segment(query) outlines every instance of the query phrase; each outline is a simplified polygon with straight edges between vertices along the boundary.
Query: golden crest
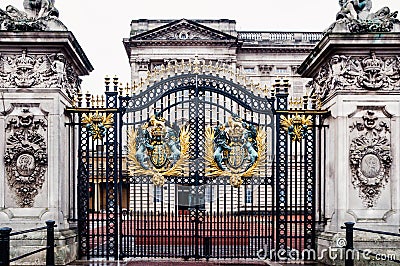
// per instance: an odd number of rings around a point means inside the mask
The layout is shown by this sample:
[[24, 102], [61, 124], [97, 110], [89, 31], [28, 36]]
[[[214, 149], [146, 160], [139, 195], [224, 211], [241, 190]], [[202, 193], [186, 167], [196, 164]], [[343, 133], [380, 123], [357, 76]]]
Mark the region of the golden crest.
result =
[[166, 127], [164, 121], [159, 119], [156, 122], [152, 116], [149, 123], [145, 123], [140, 129], [134, 129], [129, 133], [128, 150], [128, 168], [131, 176], [144, 175], [152, 177], [152, 181], [155, 186], [163, 186], [165, 182], [165, 177], [172, 176], [182, 176], [185, 171], [188, 171], [189, 151], [189, 141], [190, 137], [188, 125], [180, 127], [179, 136], [173, 132], [170, 128]]
[[283, 115], [280, 116], [280, 121], [281, 125], [291, 138], [292, 141], [301, 141], [301, 140], [307, 133], [307, 131], [312, 124], [311, 118], [312, 119], [311, 115], [307, 116], [307, 117], [304, 115], [300, 116], [297, 114], [293, 117], [288, 118]]
[[[255, 139], [247, 138], [245, 143], [242, 147], [238, 147], [238, 142], [234, 141], [230, 144], [230, 148], [229, 152], [226, 152], [226, 156], [227, 164], [233, 164], [234, 167], [224, 168], [216, 159], [216, 145], [219, 145], [215, 142], [216, 136], [216, 131], [220, 130], [211, 127], [207, 127], [205, 133], [206, 137], [205, 146], [206, 176], [213, 177], [225, 176], [230, 177], [230, 183], [232, 186], [237, 188], [241, 186], [243, 182], [243, 178], [249, 178], [259, 171], [260, 166], [264, 164], [266, 157], [265, 153], [266, 147], [266, 132], [262, 129], [257, 129]], [[254, 161], [251, 163], [241, 172], [236, 166], [242, 163], [242, 158], [244, 161], [244, 150], [241, 148], [246, 146], [246, 144], [250, 145], [254, 145], [254, 140], [256, 144], [256, 157], [254, 154]], [[242, 127], [242, 123], [228, 123], [230, 126], [230, 131], [233, 138], [235, 137], [233, 131], [240, 132], [236, 129]], [[234, 153], [229, 156], [227, 155], [230, 153]], [[246, 132], [243, 130], [242, 134]], [[226, 129], [223, 126], [222, 129]], [[236, 125], [238, 128], [235, 129]]]
[[95, 140], [98, 139], [103, 139], [106, 133], [107, 129], [112, 127], [113, 123], [113, 114], [109, 114], [107, 115], [105, 114], [101, 115], [97, 110], [95, 114], [90, 114], [88, 115], [84, 114], [81, 122], [84, 124], [88, 131]]

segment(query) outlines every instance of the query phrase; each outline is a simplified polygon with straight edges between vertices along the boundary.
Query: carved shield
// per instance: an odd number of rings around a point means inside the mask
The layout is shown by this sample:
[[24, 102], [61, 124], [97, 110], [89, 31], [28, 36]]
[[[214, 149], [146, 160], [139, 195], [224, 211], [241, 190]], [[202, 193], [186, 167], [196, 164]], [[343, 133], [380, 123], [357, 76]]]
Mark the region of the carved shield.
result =
[[168, 157], [168, 149], [165, 143], [158, 143], [154, 145], [154, 149], [151, 151], [150, 155], [150, 159], [153, 165], [157, 168], [161, 168], [167, 163]]
[[230, 147], [232, 148], [230, 152], [228, 154], [227, 164], [231, 167], [235, 169], [238, 169], [243, 165], [246, 154], [246, 152], [245, 150], [240, 143], [232, 143], [234, 144]]

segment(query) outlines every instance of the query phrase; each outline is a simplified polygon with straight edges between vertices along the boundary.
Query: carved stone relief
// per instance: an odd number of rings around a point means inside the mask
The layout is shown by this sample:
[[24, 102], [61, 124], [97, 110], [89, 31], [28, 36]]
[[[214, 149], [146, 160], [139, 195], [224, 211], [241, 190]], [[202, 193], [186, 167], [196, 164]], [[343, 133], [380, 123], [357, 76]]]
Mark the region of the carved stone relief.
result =
[[359, 195], [366, 207], [374, 207], [382, 191], [389, 179], [390, 168], [392, 163], [390, 137], [390, 129], [388, 123], [391, 121], [386, 118], [378, 118], [374, 111], [366, 111], [362, 118], [357, 118], [352, 126], [350, 126], [350, 131], [352, 135], [350, 146], [350, 165], [352, 176], [352, 183], [354, 187], [359, 190]]
[[259, 65], [258, 67], [262, 74], [266, 74], [269, 75], [273, 69], [275, 67], [271, 65]]
[[26, 50], [23, 50], [20, 55], [1, 55], [0, 60], [0, 87], [7, 88], [26, 88], [43, 87], [47, 88], [52, 87], [62, 88], [72, 100], [79, 89], [81, 80], [75, 72], [69, 62], [66, 61], [64, 54], [60, 53], [45, 55], [28, 55]]
[[400, 90], [400, 58], [395, 56], [389, 57], [377, 57], [375, 53], [371, 52], [370, 56], [366, 57], [353, 57], [342, 55], [333, 55], [330, 61], [322, 66], [317, 76], [312, 82], [312, 86], [316, 94], [323, 100], [331, 93], [338, 90], [350, 90], [348, 91], [367, 90], [375, 91], [378, 90], [384, 90], [388, 91], [393, 90]]
[[220, 34], [206, 27], [202, 27], [201, 25], [196, 25], [191, 22], [183, 20], [175, 24], [171, 25], [167, 28], [161, 29], [144, 35], [137, 38], [144, 40], [225, 40], [228, 38], [234, 38], [233, 36], [229, 37], [223, 34]]
[[4, 158], [8, 184], [10, 188], [15, 194], [18, 207], [33, 207], [35, 197], [39, 192], [43, 184], [48, 163], [46, 130], [47, 126], [47, 121], [44, 115], [36, 115], [27, 107], [17, 107], [11, 115], [7, 118], [6, 133], [6, 148]]

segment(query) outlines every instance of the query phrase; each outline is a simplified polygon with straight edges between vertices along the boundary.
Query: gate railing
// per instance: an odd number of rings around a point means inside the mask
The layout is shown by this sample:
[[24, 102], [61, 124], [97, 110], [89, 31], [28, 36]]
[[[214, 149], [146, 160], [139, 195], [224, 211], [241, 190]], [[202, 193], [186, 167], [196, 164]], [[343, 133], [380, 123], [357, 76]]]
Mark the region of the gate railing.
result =
[[[384, 235], [391, 236], [400, 237], [400, 234], [389, 232], [374, 230], [367, 229], [354, 227], [355, 223], [353, 222], [347, 222], [344, 224], [346, 225], [341, 227], [341, 229], [346, 229], [346, 235], [345, 258], [345, 266], [353, 266], [354, 264], [355, 257], [354, 255], [356, 252], [364, 254], [365, 256], [372, 257], [377, 257], [383, 255], [381, 254], [379, 255], [368, 250], [355, 249], [354, 246], [354, 231], [357, 231], [377, 234], [380, 235]], [[400, 263], [400, 260], [398, 260], [389, 256], [386, 256], [386, 260], [391, 262]]]
[[[54, 233], [54, 228], [58, 226], [55, 225], [55, 221], [49, 220], [46, 222], [46, 226], [33, 229], [30, 229], [17, 232], [11, 233], [12, 229], [7, 227], [0, 228], [0, 266], [6, 266], [10, 265], [10, 263], [21, 259], [35, 254], [46, 250], [46, 265], [55, 265], [54, 246], [55, 248]], [[47, 231], [47, 242], [45, 247], [26, 253], [14, 258], [10, 259], [10, 237], [12, 236], [34, 232], [44, 230], [45, 228]]]
[[[189, 62], [174, 66], [168, 66], [160, 71], [161, 81], [151, 75], [145, 80], [129, 88], [120, 88], [115, 77], [112, 82], [107, 78], [105, 97], [95, 97], [89, 94], [78, 93], [77, 105], [66, 110], [73, 115], [72, 126], [79, 126], [78, 163], [78, 227], [80, 239], [80, 257], [101, 257], [117, 259], [124, 256], [174, 257], [178, 256], [211, 257], [249, 257], [254, 242], [265, 241], [269, 250], [300, 250], [313, 248], [315, 244], [315, 231], [321, 198], [321, 187], [321, 174], [317, 160], [318, 144], [321, 140], [322, 117], [327, 111], [319, 110], [320, 104], [316, 98], [307, 96], [293, 100], [288, 99], [289, 80], [277, 80], [271, 91], [262, 88], [254, 89], [254, 84], [235, 72], [224, 67]], [[262, 114], [270, 130], [271, 158], [268, 163], [272, 173], [257, 179], [256, 183], [243, 184], [261, 187], [258, 191], [258, 203], [263, 196], [264, 206], [258, 206], [258, 210], [264, 208], [272, 214], [264, 214], [268, 227], [252, 225], [258, 221], [255, 214], [243, 213], [245, 221], [254, 234], [246, 233], [241, 234], [238, 216], [228, 214], [224, 208], [224, 219], [220, 218], [220, 203], [213, 204], [217, 209], [215, 220], [197, 206], [192, 216], [183, 219], [179, 212], [179, 206], [175, 204], [176, 194], [173, 203], [166, 205], [159, 202], [161, 211], [168, 209], [167, 217], [157, 214], [157, 206], [146, 193], [135, 188], [145, 183], [150, 191], [150, 177], [127, 181], [126, 160], [124, 153], [128, 130], [147, 120], [153, 110], [168, 110], [182, 104], [182, 109], [187, 108], [186, 91], [192, 99], [189, 112], [193, 132], [204, 139], [204, 132], [198, 130], [198, 119], [195, 112], [190, 113], [200, 102], [203, 114], [207, 104], [231, 115], [229, 103], [240, 102], [242, 110]], [[188, 183], [172, 176], [164, 189], [154, 190], [162, 198], [164, 193], [178, 193], [178, 187], [171, 186]], [[187, 228], [192, 232], [171, 235], [180, 223]], [[142, 218], [143, 208], [153, 208], [156, 216]], [[233, 246], [241, 241], [240, 252], [234, 250], [220, 251], [222, 246]], [[230, 184], [220, 181], [208, 185], [216, 187], [218, 192]], [[232, 193], [222, 202], [240, 205], [240, 200], [235, 201]], [[226, 101], [213, 105], [211, 95], [217, 99], [225, 97]], [[283, 118], [292, 121], [290, 126], [281, 125]], [[170, 234], [159, 233], [159, 228], [167, 228]], [[192, 143], [199, 145], [198, 137], [193, 134]], [[313, 125], [299, 123], [299, 118], [313, 123]], [[205, 192], [196, 188], [189, 191], [196, 191], [205, 196]], [[202, 215], [206, 215], [206, 223], [200, 223]], [[207, 220], [213, 227], [214, 231], [207, 228]], [[182, 111], [175, 119], [188, 114]], [[174, 245], [175, 253], [170, 252], [170, 245]], [[135, 205], [143, 200], [148, 201], [143, 205]], [[234, 229], [228, 228], [225, 224], [232, 224]], [[243, 197], [246, 190], [237, 193]], [[104, 186], [91, 186], [103, 182]], [[170, 93], [178, 93], [178, 84], [180, 97]], [[294, 143], [293, 138], [302, 140]], [[127, 193], [122, 191], [126, 184]], [[186, 193], [181, 191], [183, 196], [189, 197]], [[133, 114], [129, 121], [129, 111]], [[216, 112], [218, 118], [225, 119]], [[200, 176], [197, 172], [193, 180]], [[306, 133], [299, 137], [298, 132]], [[205, 95], [198, 96], [199, 91]], [[224, 229], [226, 234], [219, 233]]]

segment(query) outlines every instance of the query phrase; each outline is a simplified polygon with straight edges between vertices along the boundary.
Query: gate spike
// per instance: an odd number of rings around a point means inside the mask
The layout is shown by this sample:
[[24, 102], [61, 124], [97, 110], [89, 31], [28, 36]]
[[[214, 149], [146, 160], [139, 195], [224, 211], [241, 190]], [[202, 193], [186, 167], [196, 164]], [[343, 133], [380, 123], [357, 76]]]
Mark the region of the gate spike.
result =
[[129, 84], [127, 81], [125, 89], [126, 93], [126, 96], [129, 96], [130, 86], [129, 88]]
[[105, 100], [104, 95], [101, 95], [101, 107], [104, 108], [105, 106]]

